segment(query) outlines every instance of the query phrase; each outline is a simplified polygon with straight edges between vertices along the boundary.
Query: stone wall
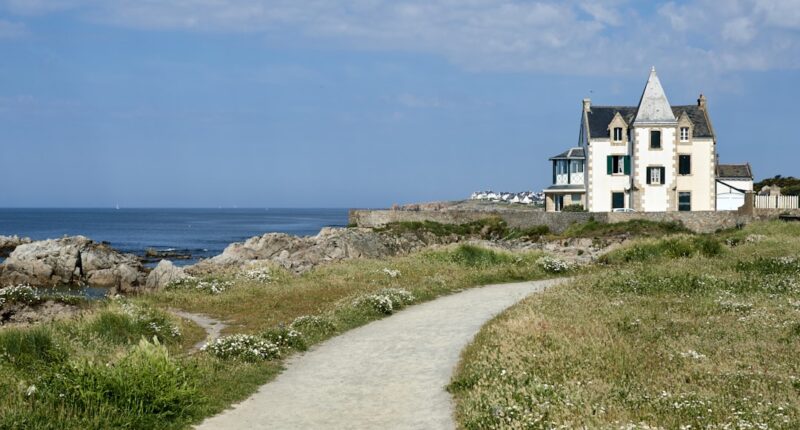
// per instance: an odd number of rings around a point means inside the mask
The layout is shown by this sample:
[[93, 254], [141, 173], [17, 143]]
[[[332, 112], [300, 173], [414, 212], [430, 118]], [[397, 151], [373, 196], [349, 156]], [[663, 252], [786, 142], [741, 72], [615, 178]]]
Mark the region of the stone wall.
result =
[[420, 221], [432, 221], [447, 224], [460, 224], [496, 216], [507, 222], [510, 227], [525, 228], [542, 225], [546, 225], [555, 233], [561, 232], [573, 223], [587, 222], [591, 217], [597, 222], [616, 223], [639, 219], [653, 221], [679, 221], [690, 230], [700, 233], [709, 233], [721, 229], [738, 227], [757, 220], [777, 219], [781, 214], [790, 213], [800, 216], [800, 210], [767, 210], [757, 209], [751, 213], [732, 211], [659, 212], [646, 213], [642, 212], [626, 213], [587, 213], [520, 211], [421, 210], [417, 211], [393, 210], [350, 210], [350, 223], [362, 227], [380, 227], [391, 222]]
[[561, 232], [573, 223], [586, 221], [593, 216], [597, 219], [597, 214], [573, 212], [550, 212], [523, 210], [516, 211], [512, 210], [494, 211], [445, 210], [441, 211], [431, 210], [408, 211], [402, 210], [350, 210], [350, 223], [362, 227], [380, 227], [392, 222], [432, 221], [447, 224], [461, 224], [476, 221], [490, 217], [498, 217], [502, 219], [510, 226], [516, 228], [526, 228], [543, 225], [547, 225], [552, 231]]

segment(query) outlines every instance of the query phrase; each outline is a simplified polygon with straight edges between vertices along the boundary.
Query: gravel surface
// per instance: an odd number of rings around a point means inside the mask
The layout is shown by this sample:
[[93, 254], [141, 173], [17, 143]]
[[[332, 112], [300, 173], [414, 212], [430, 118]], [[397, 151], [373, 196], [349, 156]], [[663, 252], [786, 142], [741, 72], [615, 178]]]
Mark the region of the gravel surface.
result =
[[408, 308], [392, 316], [366, 325], [329, 340], [290, 360], [285, 371], [273, 381], [261, 387], [258, 392], [232, 409], [208, 419], [196, 428], [203, 429], [454, 429], [452, 397], [445, 390], [463, 349], [488, 320], [529, 294], [557, 284], [564, 280], [545, 280], [474, 288]]

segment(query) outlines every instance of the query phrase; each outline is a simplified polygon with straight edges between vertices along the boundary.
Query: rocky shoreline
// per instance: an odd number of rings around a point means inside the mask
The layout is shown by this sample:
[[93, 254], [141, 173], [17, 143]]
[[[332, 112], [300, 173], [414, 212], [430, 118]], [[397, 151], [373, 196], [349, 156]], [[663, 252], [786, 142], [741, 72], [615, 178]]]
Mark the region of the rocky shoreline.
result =
[[437, 235], [425, 230], [399, 233], [365, 228], [323, 228], [317, 235], [300, 237], [282, 233], [269, 233], [230, 245], [219, 255], [182, 268], [174, 265], [170, 260], [162, 259], [154, 269], [148, 269], [136, 255], [120, 253], [105, 243], [99, 243], [82, 236], [76, 236], [36, 241], [15, 237], [0, 237], [0, 243], [14, 244], [6, 260], [0, 264], [0, 287], [27, 285], [38, 287], [50, 287], [64, 285], [81, 285], [106, 288], [112, 293], [140, 293], [157, 290], [187, 276], [200, 276], [222, 270], [237, 269], [256, 262], [270, 262], [296, 274], [301, 274], [319, 265], [342, 260], [361, 258], [383, 258], [407, 254], [427, 248], [461, 242], [513, 251], [524, 250], [543, 250], [579, 264], [591, 261], [613, 244], [598, 244], [589, 239], [572, 239], [547, 242], [524, 240], [490, 240], [454, 235]]

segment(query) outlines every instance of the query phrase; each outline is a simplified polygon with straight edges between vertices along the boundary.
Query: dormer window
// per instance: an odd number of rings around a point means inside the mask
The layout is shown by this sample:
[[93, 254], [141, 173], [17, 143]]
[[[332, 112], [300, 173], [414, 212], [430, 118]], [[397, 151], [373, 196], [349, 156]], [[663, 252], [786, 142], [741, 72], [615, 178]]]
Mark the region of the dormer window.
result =
[[613, 130], [613, 141], [616, 142], [621, 142], [623, 139], [623, 129], [620, 127], [615, 127]]
[[680, 141], [683, 142], [688, 142], [689, 140], [689, 128], [687, 127], [681, 127], [680, 130]]

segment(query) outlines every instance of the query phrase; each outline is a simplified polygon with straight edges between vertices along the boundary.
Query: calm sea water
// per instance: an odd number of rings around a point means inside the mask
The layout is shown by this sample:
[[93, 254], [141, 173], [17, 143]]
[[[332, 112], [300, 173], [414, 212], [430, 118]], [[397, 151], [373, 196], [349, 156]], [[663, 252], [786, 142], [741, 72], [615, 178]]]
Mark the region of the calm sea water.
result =
[[281, 232], [297, 235], [315, 235], [325, 226], [346, 226], [348, 209], [105, 209], [0, 209], [0, 235], [17, 235], [30, 237], [35, 240], [60, 237], [66, 235], [84, 235], [96, 241], [106, 241], [120, 251], [143, 255], [147, 247], [159, 250], [174, 250], [192, 255], [190, 260], [175, 261], [176, 264], [191, 264], [199, 259], [217, 255], [229, 244], [269, 232]]

